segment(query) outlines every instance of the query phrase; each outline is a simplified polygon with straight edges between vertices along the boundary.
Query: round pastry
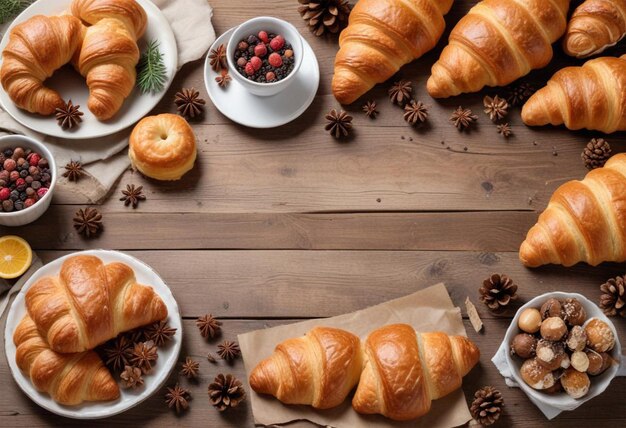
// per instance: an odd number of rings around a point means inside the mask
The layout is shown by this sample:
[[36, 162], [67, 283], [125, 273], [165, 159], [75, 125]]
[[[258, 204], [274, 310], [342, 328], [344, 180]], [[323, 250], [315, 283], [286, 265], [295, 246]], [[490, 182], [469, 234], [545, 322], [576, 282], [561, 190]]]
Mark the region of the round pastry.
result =
[[613, 349], [615, 343], [615, 339], [613, 331], [604, 321], [593, 318], [585, 326], [585, 332], [587, 336], [587, 345], [595, 351], [598, 352], [605, 352]]
[[192, 129], [185, 119], [177, 115], [171, 114], [162, 114], [155, 116], [148, 116], [141, 120], [132, 131], [129, 141], [129, 155], [132, 165], [144, 175], [159, 180], [178, 180], [187, 172], [192, 169], [196, 158], [196, 139]]
[[542, 339], [538, 341], [536, 349], [536, 361], [545, 368], [552, 371], [562, 367], [563, 361], [566, 355], [563, 344], [560, 342], [553, 342]]
[[541, 315], [538, 309], [532, 308], [527, 308], [522, 311], [518, 320], [518, 325], [521, 330], [527, 333], [536, 333], [539, 329], [541, 325], [542, 321]]
[[567, 327], [565, 323], [561, 318], [555, 317], [550, 317], [545, 320], [541, 323], [540, 330], [541, 335], [544, 339], [552, 341], [558, 341], [562, 339], [567, 332]]
[[537, 338], [530, 334], [524, 333], [518, 333], [513, 339], [511, 346], [511, 355], [517, 355], [521, 358], [526, 359], [534, 357], [536, 349], [537, 343]]
[[566, 343], [568, 347], [572, 351], [581, 351], [585, 349], [587, 341], [587, 336], [584, 330], [581, 326], [574, 326], [570, 331], [567, 338]]
[[580, 398], [584, 396], [588, 393], [590, 385], [590, 380], [587, 374], [576, 370], [574, 368], [570, 368], [565, 371], [560, 379], [562, 385], [567, 394], [576, 399]]
[[555, 384], [556, 380], [553, 372], [539, 364], [535, 358], [524, 361], [520, 370], [520, 374], [523, 380], [531, 387], [538, 390], [543, 390], [551, 387]]
[[562, 314], [562, 307], [560, 301], [554, 298], [550, 298], [542, 305], [540, 311], [541, 315], [544, 320], [550, 317], [560, 317]]
[[562, 305], [563, 316], [562, 317], [570, 326], [583, 325], [587, 317], [586, 311], [582, 305], [577, 299], [573, 298], [567, 298]]
[[588, 375], [596, 376], [602, 373], [612, 365], [612, 359], [608, 353], [598, 353], [592, 350], [587, 350], [586, 353], [589, 361], [589, 365], [587, 371]]
[[571, 361], [571, 367], [581, 372], [587, 372], [589, 367], [589, 360], [588, 356], [585, 352], [579, 351], [574, 351], [570, 359]]

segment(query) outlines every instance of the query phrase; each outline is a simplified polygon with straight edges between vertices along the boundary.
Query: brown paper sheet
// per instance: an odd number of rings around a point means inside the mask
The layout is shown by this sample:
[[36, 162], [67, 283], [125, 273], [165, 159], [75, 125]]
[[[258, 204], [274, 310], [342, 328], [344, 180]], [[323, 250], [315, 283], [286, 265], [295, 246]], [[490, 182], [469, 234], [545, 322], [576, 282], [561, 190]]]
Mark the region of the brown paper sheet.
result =
[[[461, 315], [460, 309], [454, 306], [444, 285], [438, 284], [408, 296], [355, 312], [330, 318], [309, 320], [303, 322], [250, 332], [238, 336], [246, 371], [246, 383], [251, 370], [263, 359], [272, 354], [276, 345], [289, 338], [301, 336], [315, 326], [330, 326], [348, 330], [364, 339], [370, 331], [387, 324], [398, 323], [406, 323], [412, 325], [416, 331], [426, 332], [433, 331], [442, 331], [452, 335], [466, 335]], [[471, 416], [462, 390], [460, 389], [441, 399], [433, 402], [431, 410], [427, 415], [415, 421], [401, 423], [392, 421], [381, 416], [361, 416], [352, 409], [350, 396], [341, 406], [327, 410], [316, 410], [309, 406], [291, 405], [284, 405], [273, 397], [258, 395], [247, 386], [256, 423], [265, 425], [282, 424], [298, 420], [307, 420], [320, 425], [338, 428], [429, 427], [453, 427], [461, 425], [470, 420]]]

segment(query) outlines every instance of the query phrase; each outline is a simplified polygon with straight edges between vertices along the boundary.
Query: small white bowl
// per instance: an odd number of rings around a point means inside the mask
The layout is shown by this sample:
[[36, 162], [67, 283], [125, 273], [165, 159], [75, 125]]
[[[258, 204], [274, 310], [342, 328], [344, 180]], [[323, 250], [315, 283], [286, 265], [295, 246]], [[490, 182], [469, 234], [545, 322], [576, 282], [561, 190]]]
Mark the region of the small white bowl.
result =
[[[283, 20], [273, 17], [263, 16], [248, 20], [237, 27], [232, 34], [226, 48], [226, 54], [231, 76], [247, 89], [250, 93], [260, 96], [272, 96], [286, 89], [293, 81], [301, 66], [304, 52], [302, 37], [296, 28], [291, 24]], [[238, 72], [236, 64], [234, 60], [234, 54], [240, 41], [252, 34], [256, 35], [262, 30], [283, 36], [288, 43], [290, 43], [294, 52], [294, 67], [290, 74], [282, 80], [271, 83], [260, 83], [249, 80]]]
[[0, 225], [13, 227], [18, 226], [22, 226], [33, 222], [43, 215], [48, 208], [51, 202], [57, 179], [57, 167], [54, 158], [52, 154], [43, 143], [29, 137], [20, 135], [9, 135], [0, 138], [0, 151], [9, 148], [21, 147], [26, 149], [30, 149], [38, 153], [48, 161], [51, 174], [51, 183], [48, 192], [32, 206], [21, 211], [5, 212], [0, 212]]
[[[602, 311], [598, 306], [582, 295], [577, 293], [551, 292], [536, 297], [518, 309], [506, 333], [504, 340], [507, 345], [506, 359], [514, 379], [525, 393], [540, 402], [562, 409], [573, 409], [604, 392], [615, 377], [623, 363], [623, 357], [621, 353], [621, 346], [617, 332], [612, 322]], [[588, 394], [580, 399], [574, 399], [564, 392], [553, 394], [547, 394], [532, 388], [524, 382], [520, 374], [520, 370], [523, 360], [512, 355], [508, 350], [514, 336], [522, 331], [518, 328], [518, 322], [521, 312], [527, 308], [540, 308], [544, 302], [551, 298], [562, 300], [569, 298], [575, 298], [581, 303], [587, 314], [587, 322], [594, 317], [607, 323], [615, 335], [615, 346], [610, 352], [612, 357], [616, 362], [604, 372], [597, 376], [590, 376], [591, 384]]]

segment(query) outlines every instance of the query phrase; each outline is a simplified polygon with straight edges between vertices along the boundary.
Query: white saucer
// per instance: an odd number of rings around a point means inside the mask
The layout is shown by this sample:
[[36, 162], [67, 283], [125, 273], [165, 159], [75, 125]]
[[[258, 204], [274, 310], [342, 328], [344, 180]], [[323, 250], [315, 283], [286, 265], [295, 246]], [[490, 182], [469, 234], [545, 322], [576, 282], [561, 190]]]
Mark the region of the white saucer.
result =
[[[219, 86], [214, 79], [219, 75], [211, 68], [208, 54], [206, 59], [204, 75], [206, 88], [209, 96], [213, 103], [220, 112], [233, 121], [245, 126], [255, 128], [271, 128], [281, 126], [299, 117], [310, 105], [314, 99], [318, 89], [320, 77], [319, 66], [314, 52], [306, 40], [302, 38], [304, 50], [303, 61], [297, 76], [290, 86], [280, 93], [269, 97], [262, 97], [251, 94], [233, 78], [225, 89]], [[211, 50], [222, 44], [226, 45], [234, 29], [234, 27], [220, 36], [214, 43]], [[229, 70], [230, 73], [237, 73], [237, 70]]]

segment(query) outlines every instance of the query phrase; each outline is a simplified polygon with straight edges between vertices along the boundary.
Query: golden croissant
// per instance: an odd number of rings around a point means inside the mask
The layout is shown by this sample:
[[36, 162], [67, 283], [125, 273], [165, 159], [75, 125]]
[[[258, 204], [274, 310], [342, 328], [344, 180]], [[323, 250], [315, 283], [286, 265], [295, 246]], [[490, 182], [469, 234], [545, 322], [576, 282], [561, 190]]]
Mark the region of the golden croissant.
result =
[[258, 393], [273, 395], [285, 404], [306, 404], [322, 410], [340, 405], [359, 380], [362, 366], [362, 357], [359, 337], [340, 329], [324, 327], [315, 327], [302, 337], [287, 340], [278, 345], [272, 355], [258, 364], [251, 372], [249, 380], [251, 388]]
[[74, 0], [71, 5], [72, 14], [92, 26], [87, 29], [81, 49], [75, 63], [78, 70], [86, 79], [90, 92], [87, 108], [100, 120], [110, 120], [121, 108], [125, 99], [131, 94], [136, 82], [136, 66], [141, 56], [136, 42], [143, 34], [146, 28], [147, 18], [145, 11], [135, 0]]
[[86, 401], [107, 401], [117, 399], [120, 394], [118, 385], [95, 351], [72, 354], [63, 354], [52, 351], [44, 339], [40, 336], [34, 323], [27, 314], [19, 324], [14, 333], [13, 338], [16, 348], [16, 362], [18, 366], [31, 380], [38, 391], [48, 393], [54, 401], [64, 405], [77, 405]]
[[537, 224], [530, 229], [520, 249], [519, 256], [523, 264], [530, 267], [535, 267], [546, 264], [560, 264], [566, 266], [571, 266], [579, 262], [585, 262], [593, 266], [606, 262], [621, 262], [626, 260], [626, 154], [617, 154], [608, 160], [604, 167], [591, 170], [582, 181], [569, 181], [558, 188], [553, 194], [546, 209], [539, 217]]
[[548, 81], [547, 86], [539, 90], [527, 101], [522, 110], [522, 119], [525, 124], [533, 126], [550, 124], [555, 125], [565, 124], [568, 129], [576, 130], [584, 128], [609, 133], [626, 129], [626, 54], [620, 58], [608, 57], [599, 58], [588, 61], [581, 67], [567, 67], [560, 70]]
[[37, 15], [14, 27], [9, 34], [9, 41], [3, 52], [3, 62], [0, 71], [0, 79], [2, 86], [16, 106], [29, 112], [44, 115], [52, 115], [57, 108], [62, 108], [65, 104], [63, 98], [55, 91], [44, 86], [44, 81], [51, 76], [57, 69], [70, 62], [81, 44], [84, 28], [80, 21], [72, 16], [48, 16]]
[[40, 332], [54, 351], [65, 353], [74, 353], [92, 349], [123, 332], [167, 318], [168, 312], [164, 303], [151, 287], [138, 284], [132, 269], [125, 264], [116, 262], [105, 265], [98, 257], [87, 255], [79, 255], [68, 258], [63, 263], [58, 277], [45, 277], [37, 281], [26, 293], [25, 301], [28, 312]]
[[564, 50], [568, 55], [580, 58], [588, 57], [602, 52], [607, 48], [614, 45], [626, 35], [626, 0], [586, 0], [572, 14], [563, 43]]
[[439, 59], [432, 67], [432, 74], [427, 83], [427, 89], [430, 95], [436, 98], [444, 98], [464, 93], [476, 92], [487, 86], [504, 86], [527, 74], [532, 70], [541, 68], [547, 65], [553, 57], [552, 43], [558, 40], [565, 32], [569, 0], [484, 0], [475, 5], [457, 24], [450, 34], [449, 43], [443, 50]]
[[358, 412], [364, 414], [381, 414], [391, 419], [400, 421], [418, 418], [429, 412], [432, 401], [447, 395], [460, 387], [463, 378], [479, 361], [480, 353], [475, 344], [465, 337], [448, 335], [440, 332], [426, 333], [416, 333], [409, 324], [396, 324], [382, 327], [370, 333], [364, 344], [364, 366], [360, 381], [352, 402], [353, 408]]
[[332, 82], [332, 90], [337, 100], [343, 104], [349, 104], [373, 88], [375, 84], [384, 82], [391, 77], [404, 65], [421, 56], [436, 45], [445, 28], [444, 16], [450, 10], [453, 0], [360, 0], [354, 7], [349, 18], [349, 25], [341, 34], [339, 40], [340, 48], [335, 61], [335, 72]]

